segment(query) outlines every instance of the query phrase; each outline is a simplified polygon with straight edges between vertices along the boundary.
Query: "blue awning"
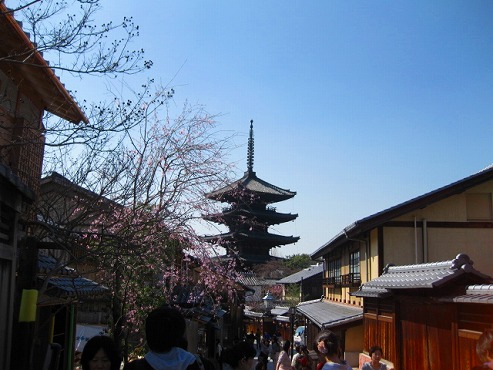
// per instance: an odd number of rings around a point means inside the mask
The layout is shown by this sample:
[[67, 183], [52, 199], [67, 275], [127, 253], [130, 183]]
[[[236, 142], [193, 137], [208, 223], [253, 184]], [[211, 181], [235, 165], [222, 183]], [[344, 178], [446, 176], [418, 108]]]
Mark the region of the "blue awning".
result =
[[105, 294], [109, 292], [109, 288], [106, 287], [86, 278], [78, 277], [56, 277], [48, 279], [48, 286], [45, 292], [46, 295], [64, 298], [85, 297]]

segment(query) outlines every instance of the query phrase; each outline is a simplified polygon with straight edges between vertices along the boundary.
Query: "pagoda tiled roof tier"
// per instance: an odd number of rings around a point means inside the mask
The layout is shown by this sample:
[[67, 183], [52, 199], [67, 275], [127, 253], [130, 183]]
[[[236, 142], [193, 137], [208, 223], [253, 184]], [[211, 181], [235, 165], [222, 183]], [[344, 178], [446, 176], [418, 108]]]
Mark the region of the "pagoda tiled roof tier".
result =
[[224, 246], [233, 246], [236, 244], [242, 244], [245, 242], [258, 246], [271, 248], [276, 246], [294, 243], [298, 241], [300, 237], [278, 235], [266, 232], [246, 231], [233, 231], [231, 232], [215, 235], [205, 236], [203, 237], [204, 241]]
[[274, 258], [269, 252], [272, 248], [294, 243], [298, 241], [300, 237], [278, 235], [269, 233], [268, 229], [270, 225], [279, 224], [295, 220], [298, 214], [279, 213], [273, 208], [266, 205], [289, 199], [295, 196], [295, 192], [273, 185], [257, 177], [253, 169], [254, 150], [253, 129], [253, 121], [250, 121], [250, 133], [248, 142], [247, 163], [247, 170], [241, 178], [219, 189], [210, 192], [205, 195], [208, 199], [230, 204], [221, 212], [202, 216], [204, 219], [228, 226], [229, 231], [218, 235], [204, 236], [203, 240], [209, 243], [219, 245], [226, 249], [228, 258], [234, 258], [243, 264], [250, 267], [258, 263], [264, 263]]
[[268, 255], [250, 254], [246, 253], [242, 253], [236, 257], [242, 264], [260, 264], [275, 260], [282, 260], [282, 259], [272, 256]]
[[221, 213], [212, 214], [203, 216], [204, 219], [211, 221], [220, 223], [231, 224], [238, 220], [241, 220], [246, 218], [253, 219], [257, 222], [271, 225], [284, 223], [296, 219], [298, 215], [289, 213], [279, 213], [272, 209], [261, 210], [257, 210], [249, 208], [241, 208], [231, 207], [226, 209]]
[[216, 257], [218, 259], [222, 261], [229, 261], [233, 260], [237, 261], [242, 265], [252, 264], [265, 263], [269, 261], [283, 261], [284, 258], [271, 255], [253, 254], [244, 253], [240, 255], [239, 253], [230, 253], [232, 254], [227, 254]]
[[260, 201], [266, 204], [273, 203], [289, 199], [295, 196], [296, 192], [280, 188], [265, 181], [257, 177], [255, 171], [246, 171], [243, 177], [238, 180], [219, 189], [206, 194], [206, 198], [223, 202], [236, 202], [240, 196], [241, 199], [241, 192], [252, 193], [258, 195]]

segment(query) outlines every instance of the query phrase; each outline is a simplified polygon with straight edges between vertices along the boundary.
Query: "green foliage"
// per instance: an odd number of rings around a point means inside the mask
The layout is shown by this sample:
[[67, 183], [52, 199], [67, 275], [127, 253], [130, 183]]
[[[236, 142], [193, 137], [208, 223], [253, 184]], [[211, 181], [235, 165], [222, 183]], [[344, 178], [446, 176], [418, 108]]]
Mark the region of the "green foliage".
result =
[[300, 285], [298, 284], [290, 284], [285, 286], [285, 295], [284, 304], [289, 306], [293, 306], [297, 305], [300, 301]]
[[293, 270], [298, 271], [308, 267], [314, 263], [308, 254], [297, 254], [290, 256], [286, 257], [286, 259], [284, 263], [288, 268]]

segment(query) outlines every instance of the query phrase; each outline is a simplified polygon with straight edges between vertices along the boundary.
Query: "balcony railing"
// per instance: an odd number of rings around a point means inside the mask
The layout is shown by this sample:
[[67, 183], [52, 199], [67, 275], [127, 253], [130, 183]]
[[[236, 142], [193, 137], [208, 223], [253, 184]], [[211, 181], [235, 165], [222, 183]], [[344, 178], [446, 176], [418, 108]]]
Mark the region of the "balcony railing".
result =
[[351, 273], [349, 274], [343, 275], [341, 276], [342, 280], [342, 286], [347, 287], [351, 287], [360, 286], [361, 284], [361, 278], [360, 273]]
[[361, 285], [361, 278], [360, 273], [352, 273], [348, 274], [334, 277], [323, 278], [323, 285], [328, 288], [347, 287], [357, 287]]
[[340, 287], [341, 285], [341, 276], [337, 276], [333, 277], [323, 278], [323, 285], [327, 287], [328, 288], [333, 288]]

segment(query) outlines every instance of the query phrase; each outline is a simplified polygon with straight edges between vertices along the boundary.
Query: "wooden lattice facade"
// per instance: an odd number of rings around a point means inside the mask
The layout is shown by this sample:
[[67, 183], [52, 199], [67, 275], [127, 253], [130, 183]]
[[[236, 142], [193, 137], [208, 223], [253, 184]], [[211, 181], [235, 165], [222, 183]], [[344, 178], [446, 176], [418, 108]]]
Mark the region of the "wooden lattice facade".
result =
[[364, 342], [366, 352], [373, 345], [377, 344], [382, 347], [385, 358], [393, 363], [396, 369], [438, 369], [467, 370], [479, 364], [476, 352], [476, 344], [479, 337], [484, 330], [493, 328], [493, 304], [440, 302], [422, 297], [401, 297], [398, 302], [373, 299], [365, 299], [364, 330], [365, 335]]
[[[493, 328], [493, 288], [487, 290], [489, 294], [478, 297], [476, 290], [481, 292], [490, 287], [491, 278], [473, 269], [468, 256], [462, 254], [452, 261], [391, 267], [381, 276], [363, 285], [357, 294], [364, 299], [364, 351], [368, 352], [370, 346], [379, 345], [383, 350], [383, 357], [394, 365], [394, 369], [407, 370], [421, 369], [426, 370], [442, 369], [467, 370], [478, 364], [475, 349], [477, 340], [484, 330]], [[475, 294], [466, 295], [467, 290], [472, 290]]]

